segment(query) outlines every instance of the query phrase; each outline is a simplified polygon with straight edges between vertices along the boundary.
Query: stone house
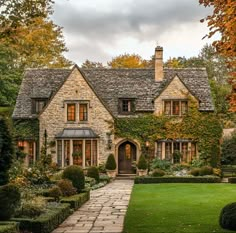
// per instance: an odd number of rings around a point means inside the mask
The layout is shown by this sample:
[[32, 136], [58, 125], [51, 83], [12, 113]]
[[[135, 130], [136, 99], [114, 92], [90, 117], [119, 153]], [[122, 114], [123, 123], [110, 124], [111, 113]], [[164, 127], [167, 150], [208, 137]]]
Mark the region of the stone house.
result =
[[[133, 117], [147, 113], [152, 113], [156, 115], [167, 115], [178, 117], [185, 115], [188, 110], [188, 95], [197, 101], [199, 111], [214, 112], [206, 70], [201, 68], [175, 69], [163, 68], [163, 48], [158, 46], [155, 50], [155, 69], [81, 69], [76, 65], [71, 69], [26, 69], [13, 114], [14, 121], [19, 123], [36, 121], [36, 127], [34, 131], [37, 137], [27, 136], [27, 132], [33, 129], [26, 129], [26, 134], [18, 137], [18, 145], [26, 154], [26, 165], [30, 164], [38, 158], [40, 149], [45, 144], [45, 140], [49, 144], [48, 153], [52, 154], [53, 161], [62, 167], [74, 164], [78, 164], [84, 167], [95, 165], [105, 162], [110, 153], [114, 154], [118, 165], [117, 171], [121, 173], [132, 173], [132, 161], [137, 161], [141, 152], [141, 145], [137, 140], [117, 137], [112, 133], [112, 124], [115, 118]], [[162, 159], [172, 159], [173, 152], [178, 149], [183, 155], [184, 161], [188, 162], [197, 155], [197, 143], [189, 139], [181, 138], [177, 140], [168, 140], [164, 138], [155, 142], [155, 149], [154, 154]], [[30, 125], [26, 123], [23, 128]]]

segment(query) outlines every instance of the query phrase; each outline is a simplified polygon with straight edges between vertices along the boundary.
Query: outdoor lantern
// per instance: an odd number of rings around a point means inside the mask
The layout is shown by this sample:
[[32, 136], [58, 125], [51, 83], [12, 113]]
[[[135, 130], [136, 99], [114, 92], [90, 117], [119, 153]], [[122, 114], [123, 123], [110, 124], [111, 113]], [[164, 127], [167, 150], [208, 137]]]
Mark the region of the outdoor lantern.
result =
[[145, 144], [147, 148], [150, 146], [150, 142], [148, 141], [146, 141], [146, 144]]

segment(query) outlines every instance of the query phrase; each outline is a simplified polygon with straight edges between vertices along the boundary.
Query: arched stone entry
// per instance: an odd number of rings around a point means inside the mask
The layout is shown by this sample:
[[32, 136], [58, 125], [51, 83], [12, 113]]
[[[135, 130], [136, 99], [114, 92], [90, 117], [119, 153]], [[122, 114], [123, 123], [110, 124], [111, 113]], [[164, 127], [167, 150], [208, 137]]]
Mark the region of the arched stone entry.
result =
[[137, 150], [135, 144], [129, 141], [124, 141], [118, 148], [118, 173], [123, 174], [130, 174], [134, 173], [134, 170], [132, 168], [132, 162], [135, 161], [136, 161], [137, 155]]

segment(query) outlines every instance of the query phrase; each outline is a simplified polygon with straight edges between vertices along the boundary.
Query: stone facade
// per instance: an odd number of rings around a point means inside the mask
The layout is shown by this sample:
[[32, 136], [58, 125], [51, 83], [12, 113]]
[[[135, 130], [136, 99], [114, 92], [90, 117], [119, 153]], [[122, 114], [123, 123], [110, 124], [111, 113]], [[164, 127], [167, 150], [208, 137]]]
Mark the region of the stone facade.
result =
[[[55, 140], [55, 136], [61, 132], [65, 128], [75, 128], [88, 127], [92, 129], [99, 137], [98, 164], [105, 161], [109, 153], [113, 153], [114, 148], [108, 149], [107, 145], [108, 141], [108, 135], [111, 131], [111, 124], [108, 122], [113, 122], [113, 117], [109, 112], [104, 106], [96, 95], [91, 88], [77, 68], [75, 68], [55, 95], [51, 100], [48, 105], [39, 117], [40, 125], [40, 145], [44, 144], [43, 143], [44, 135], [45, 128], [47, 130], [48, 138], [48, 142]], [[89, 106], [88, 109], [88, 121], [85, 123], [81, 123], [77, 120], [71, 124], [66, 121], [66, 101], [87, 101]], [[56, 162], [56, 154], [54, 153], [53, 161]], [[56, 147], [47, 152], [56, 151]], [[111, 135], [111, 139], [113, 140], [113, 135]], [[76, 111], [78, 116], [78, 108]]]
[[187, 99], [189, 96], [193, 98], [193, 100], [197, 100], [196, 99], [189, 91], [186, 87], [180, 80], [176, 75], [174, 78], [169, 84], [157, 98], [155, 99], [154, 104], [154, 114], [157, 115], [162, 115], [164, 110], [164, 107], [163, 100], [168, 100], [183, 99]]

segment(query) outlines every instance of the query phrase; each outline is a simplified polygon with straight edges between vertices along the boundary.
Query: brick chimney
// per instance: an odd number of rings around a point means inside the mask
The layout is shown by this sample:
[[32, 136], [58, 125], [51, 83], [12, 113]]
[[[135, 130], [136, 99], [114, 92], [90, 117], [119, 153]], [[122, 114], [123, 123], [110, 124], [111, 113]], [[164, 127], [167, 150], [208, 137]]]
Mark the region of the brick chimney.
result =
[[157, 46], [155, 49], [155, 81], [162, 81], [164, 77], [163, 66], [163, 47]]

